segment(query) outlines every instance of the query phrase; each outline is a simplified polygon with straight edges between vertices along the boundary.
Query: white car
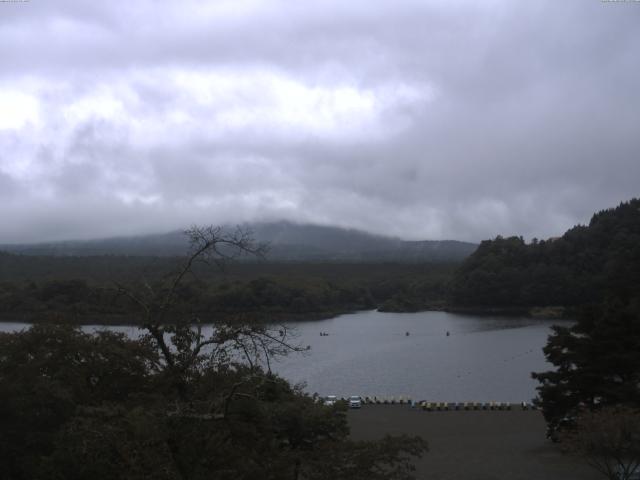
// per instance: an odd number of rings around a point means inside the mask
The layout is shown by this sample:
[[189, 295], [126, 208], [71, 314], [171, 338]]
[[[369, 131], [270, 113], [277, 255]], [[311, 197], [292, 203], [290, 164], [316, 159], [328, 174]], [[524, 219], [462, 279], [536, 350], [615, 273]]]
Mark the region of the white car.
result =
[[360, 396], [351, 396], [349, 399], [349, 407], [352, 408], [361, 408], [362, 404], [362, 400]]
[[330, 406], [334, 405], [337, 401], [337, 396], [333, 395], [329, 395], [325, 398], [324, 403], [326, 406]]

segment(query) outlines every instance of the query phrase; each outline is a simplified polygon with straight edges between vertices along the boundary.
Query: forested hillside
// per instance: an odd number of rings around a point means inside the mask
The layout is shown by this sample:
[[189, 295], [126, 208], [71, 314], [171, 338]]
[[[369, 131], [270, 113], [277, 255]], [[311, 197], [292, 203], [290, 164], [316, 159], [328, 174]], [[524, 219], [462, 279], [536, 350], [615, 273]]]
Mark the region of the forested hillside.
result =
[[[252, 239], [269, 245], [265, 257], [243, 256], [223, 270], [201, 265], [194, 266], [193, 275], [184, 282], [174, 306], [174, 315], [211, 319], [221, 315], [243, 315], [255, 318], [314, 318], [332, 316], [340, 313], [379, 307], [389, 311], [414, 311], [443, 306], [446, 300], [448, 282], [457, 263], [476, 248], [475, 244], [452, 241], [408, 241], [339, 228], [278, 222], [249, 225], [241, 231], [252, 232]], [[78, 242], [5, 246], [5, 252], [0, 246], [0, 319], [36, 321], [68, 321], [74, 323], [133, 323], [137, 321], [130, 313], [135, 310], [132, 300], [119, 294], [117, 284], [134, 286], [139, 291], [155, 286], [180, 266], [190, 244], [182, 231], [168, 234]]]
[[499, 236], [493, 240], [483, 241], [475, 252], [458, 269], [451, 284], [450, 296], [452, 304], [458, 306], [491, 306], [520, 307], [557, 305], [562, 306], [575, 306], [599, 301], [611, 294], [625, 302], [640, 292], [640, 199], [633, 199], [614, 208], [598, 212], [592, 218], [588, 226], [577, 226], [569, 230], [560, 238], [526, 242], [520, 237], [503, 238]]
[[[184, 284], [175, 303], [175, 314], [208, 317], [223, 314], [243, 314], [262, 318], [271, 317], [318, 318], [344, 312], [377, 307], [387, 311], [411, 311], [434, 309], [528, 310], [532, 307], [556, 306], [575, 307], [613, 296], [626, 303], [640, 291], [640, 200], [635, 199], [594, 215], [588, 226], [576, 226], [559, 238], [527, 242], [522, 237], [498, 238], [482, 242], [478, 249], [461, 264], [440, 261], [426, 262], [257, 261], [237, 262], [223, 270], [197, 265], [193, 274]], [[134, 310], [131, 300], [118, 294], [117, 284], [132, 285], [141, 290], [159, 282], [180, 265], [182, 257], [109, 255], [89, 256], [20, 255], [0, 252], [0, 319], [53, 320], [63, 318], [74, 323], [93, 322], [135, 322], [130, 313]], [[344, 235], [346, 252], [371, 241], [370, 253], [387, 240], [374, 239], [349, 231], [338, 232], [279, 225], [263, 235], [279, 241], [283, 238], [301, 241], [315, 231], [317, 244], [337, 249], [339, 235]], [[422, 242], [412, 246], [419, 251]]]
[[[383, 306], [388, 310], [402, 311], [423, 309], [444, 304], [446, 297], [446, 286], [457, 264], [369, 263], [305, 263], [244, 262], [230, 264], [223, 270], [204, 265], [198, 265], [179, 291], [174, 307], [174, 313], [180, 316], [194, 316], [209, 320], [227, 314], [240, 314], [257, 318], [314, 318], [331, 316], [340, 313]], [[131, 299], [118, 293], [117, 284], [132, 286], [138, 291], [145, 291], [147, 284], [154, 287], [178, 267], [183, 259], [178, 257], [137, 257], [115, 256], [64, 257], [19, 255], [0, 253], [0, 320], [65, 321], [76, 323], [137, 323], [132, 313], [135, 309]]]

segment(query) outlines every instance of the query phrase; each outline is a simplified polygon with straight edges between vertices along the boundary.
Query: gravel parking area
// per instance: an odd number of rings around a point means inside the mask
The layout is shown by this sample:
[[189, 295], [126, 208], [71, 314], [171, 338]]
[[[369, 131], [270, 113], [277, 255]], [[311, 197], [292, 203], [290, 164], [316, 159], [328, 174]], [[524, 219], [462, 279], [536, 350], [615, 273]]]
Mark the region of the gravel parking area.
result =
[[376, 439], [388, 434], [420, 435], [429, 442], [429, 452], [416, 462], [417, 479], [459, 480], [592, 480], [602, 478], [597, 472], [577, 459], [563, 455], [555, 445], [545, 439], [545, 423], [540, 411], [523, 411], [518, 409], [509, 411], [452, 411], [426, 412], [403, 405], [365, 405], [360, 409], [350, 410], [348, 415], [352, 438], [362, 440]]

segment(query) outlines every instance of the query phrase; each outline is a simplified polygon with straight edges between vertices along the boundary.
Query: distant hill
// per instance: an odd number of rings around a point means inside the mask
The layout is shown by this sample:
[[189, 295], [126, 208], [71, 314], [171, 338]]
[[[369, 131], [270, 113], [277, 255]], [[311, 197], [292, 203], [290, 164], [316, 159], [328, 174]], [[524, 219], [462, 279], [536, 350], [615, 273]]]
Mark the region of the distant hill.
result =
[[[375, 235], [356, 230], [333, 227], [283, 222], [247, 224], [243, 226], [252, 231], [257, 241], [268, 243], [270, 248], [266, 260], [278, 261], [381, 262], [441, 262], [460, 261], [468, 256], [477, 248], [476, 244], [451, 240], [441, 241], [405, 241], [397, 238]], [[27, 255], [68, 256], [120, 255], [135, 256], [174, 256], [183, 255], [187, 249], [187, 240], [182, 232], [176, 231], [170, 233], [128, 237], [122, 237], [82, 241], [70, 241], [46, 243], [0, 246], [0, 250], [12, 253]]]
[[594, 214], [588, 226], [577, 226], [569, 230], [561, 237], [527, 243], [520, 237], [498, 238], [491, 240], [483, 241], [472, 255], [468, 257], [458, 269], [451, 284], [451, 301], [456, 306], [514, 307], [537, 306], [578, 306], [613, 296], [626, 302], [638, 297], [640, 290], [640, 199], [633, 199], [618, 206]]

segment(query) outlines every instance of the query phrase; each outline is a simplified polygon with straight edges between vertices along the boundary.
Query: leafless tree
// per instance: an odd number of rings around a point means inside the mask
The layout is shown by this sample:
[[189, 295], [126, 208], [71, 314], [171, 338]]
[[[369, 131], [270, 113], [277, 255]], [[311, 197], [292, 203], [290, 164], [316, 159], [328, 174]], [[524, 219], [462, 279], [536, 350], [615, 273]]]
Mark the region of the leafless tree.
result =
[[266, 253], [267, 245], [255, 243], [250, 231], [239, 227], [231, 233], [221, 227], [207, 226], [194, 226], [184, 232], [189, 241], [189, 251], [183, 263], [158, 286], [144, 280], [140, 289], [118, 283], [117, 289], [137, 305], [142, 316], [141, 328], [146, 332], [142, 339], [152, 343], [161, 353], [161, 368], [175, 374], [179, 392], [186, 378], [204, 366], [208, 368], [224, 365], [239, 357], [252, 368], [262, 367], [270, 371], [272, 357], [306, 349], [295, 344], [292, 332], [284, 325], [273, 327], [252, 323], [240, 318], [233, 322], [218, 322], [211, 326], [211, 333], [205, 336], [201, 319], [196, 316], [176, 317], [172, 309], [176, 301], [178, 291], [189, 275], [195, 275], [194, 268], [198, 263], [222, 269], [228, 261], [246, 255], [261, 257]]
[[611, 407], [600, 410], [582, 414], [577, 420], [578, 424], [576, 429], [564, 432], [561, 438], [562, 445], [566, 451], [580, 456], [590, 465], [610, 480], [630, 480], [640, 473], [640, 410], [624, 407]]

